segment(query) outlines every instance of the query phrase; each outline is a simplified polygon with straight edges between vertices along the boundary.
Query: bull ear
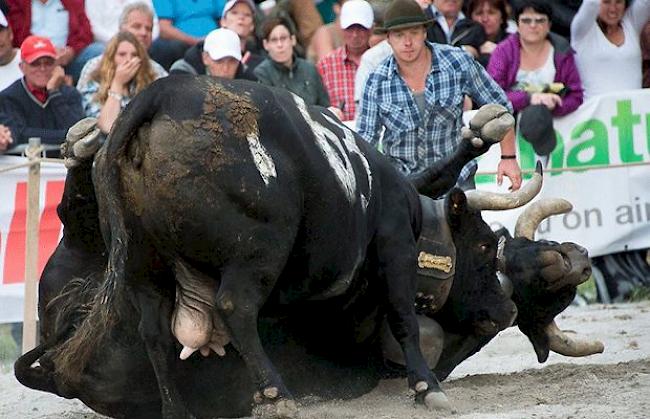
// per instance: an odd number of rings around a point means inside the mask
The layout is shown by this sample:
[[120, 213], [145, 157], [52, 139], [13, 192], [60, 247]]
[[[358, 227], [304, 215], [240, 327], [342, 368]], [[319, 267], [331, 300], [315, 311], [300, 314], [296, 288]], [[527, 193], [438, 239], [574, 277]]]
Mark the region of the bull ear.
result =
[[467, 199], [465, 193], [459, 188], [453, 188], [449, 194], [447, 200], [448, 209], [450, 215], [456, 216], [467, 212]]

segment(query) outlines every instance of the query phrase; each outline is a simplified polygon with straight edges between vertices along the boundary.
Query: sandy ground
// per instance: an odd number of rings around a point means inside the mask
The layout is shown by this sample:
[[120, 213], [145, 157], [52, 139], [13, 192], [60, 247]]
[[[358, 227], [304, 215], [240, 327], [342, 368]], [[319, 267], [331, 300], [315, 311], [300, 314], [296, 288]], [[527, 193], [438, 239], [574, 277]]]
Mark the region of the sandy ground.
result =
[[[415, 406], [407, 390], [405, 381], [400, 379], [385, 380], [372, 392], [358, 399], [347, 401], [334, 401], [322, 403], [305, 400], [301, 401], [300, 419], [420, 419], [437, 417], [470, 419], [517, 418], [650, 418], [650, 300], [642, 303], [614, 305], [596, 305], [584, 307], [570, 307], [556, 320], [563, 330], [574, 330], [584, 335], [600, 339], [605, 345], [605, 353], [583, 358], [568, 358], [553, 353], [545, 364], [538, 364], [532, 346], [515, 327], [503, 332], [478, 354], [463, 363], [442, 386], [456, 410], [442, 416]], [[5, 371], [0, 377], [0, 418], [49, 419], [60, 418], [69, 419], [76, 418], [97, 419], [103, 417], [93, 413], [78, 401], [72, 401], [22, 387], [9, 372]]]

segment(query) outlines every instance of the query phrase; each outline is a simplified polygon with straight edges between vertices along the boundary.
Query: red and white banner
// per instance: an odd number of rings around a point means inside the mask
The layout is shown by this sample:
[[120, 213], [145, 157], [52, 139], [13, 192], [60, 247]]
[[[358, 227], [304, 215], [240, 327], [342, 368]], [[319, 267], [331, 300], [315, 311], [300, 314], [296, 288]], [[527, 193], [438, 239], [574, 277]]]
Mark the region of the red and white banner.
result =
[[[0, 174], [0, 323], [22, 321], [25, 263], [27, 184], [28, 169], [25, 167]], [[62, 230], [62, 225], [56, 213], [56, 209], [63, 193], [66, 170], [62, 164], [44, 163], [41, 167], [38, 268], [39, 275], [58, 243]], [[7, 156], [0, 156], [0, 169], [26, 162], [26, 158]]]

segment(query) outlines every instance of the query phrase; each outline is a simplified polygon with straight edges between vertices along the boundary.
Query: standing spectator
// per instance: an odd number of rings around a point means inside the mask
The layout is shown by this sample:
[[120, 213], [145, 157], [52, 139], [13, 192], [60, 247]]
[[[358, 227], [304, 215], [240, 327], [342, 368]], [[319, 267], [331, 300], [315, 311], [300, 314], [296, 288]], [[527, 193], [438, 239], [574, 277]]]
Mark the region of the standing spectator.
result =
[[210, 32], [218, 27], [218, 22], [224, 8], [225, 0], [153, 0], [155, 11], [159, 19], [160, 31], [160, 36], [154, 43], [151, 52], [152, 58], [168, 70], [175, 61], [183, 57], [186, 50], [199, 42]]
[[348, 0], [342, 6], [340, 16], [340, 22], [343, 33], [344, 44], [323, 58], [318, 62], [317, 67], [329, 96], [332, 106], [339, 108], [342, 112], [344, 120], [351, 120], [355, 118], [354, 85], [355, 76], [362, 55], [369, 47], [369, 40], [374, 19], [372, 7], [366, 0]]
[[[357, 130], [364, 139], [374, 146], [382, 145], [383, 151], [398, 170], [407, 175], [422, 172], [435, 162], [452, 154], [460, 145], [464, 95], [469, 95], [479, 104], [498, 103], [511, 108], [503, 91], [476, 61], [458, 48], [427, 42], [426, 26], [431, 22], [415, 0], [394, 0], [385, 11], [383, 31], [388, 33], [388, 41], [394, 53], [371, 73], [366, 84], [357, 121]], [[498, 183], [502, 182], [503, 174], [510, 178], [512, 190], [517, 190], [521, 183], [521, 173], [515, 157], [514, 133], [510, 132], [500, 143], [502, 158], [498, 166]], [[458, 184], [466, 190], [474, 187], [473, 177], [478, 164], [473, 160], [461, 170]]]
[[[90, 22], [93, 35], [96, 42], [106, 45], [111, 39], [116, 34], [120, 31], [122, 26], [121, 17], [126, 6], [135, 2], [141, 2], [145, 4], [153, 11], [153, 5], [152, 0], [111, 0], [111, 6], [106, 8], [106, 0], [85, 0], [85, 5], [86, 13]], [[157, 16], [153, 16], [153, 39], [157, 38], [159, 34], [159, 28]]]
[[83, 117], [80, 94], [75, 89], [64, 84], [65, 75], [62, 67], [56, 64], [57, 51], [52, 42], [47, 38], [32, 35], [27, 37], [21, 45], [21, 60], [20, 67], [25, 77], [16, 81], [0, 93], [0, 147], [10, 153], [21, 153], [31, 137], [39, 137], [46, 148], [50, 148], [49, 156], [59, 156], [58, 146], [64, 138], [69, 128]]
[[[249, 42], [255, 35], [254, 17], [255, 13], [255, 6], [252, 0], [229, 0], [224, 7], [223, 15], [220, 21], [221, 27], [232, 30], [239, 36], [241, 53], [240, 66], [243, 78], [254, 80], [257, 78], [253, 75], [254, 68], [263, 61], [263, 57], [249, 49], [251, 42]], [[186, 51], [183, 58], [175, 62], [170, 69], [170, 72], [175, 73], [206, 74], [206, 70], [203, 58], [204, 45], [203, 41], [197, 44]]]
[[571, 25], [571, 43], [576, 52], [576, 61], [584, 86], [586, 99], [601, 94], [630, 89], [639, 89], [642, 85], [642, 58], [640, 44], [640, 34], [650, 15], [650, 2], [643, 0], [636, 0], [628, 7], [627, 0], [584, 0]]
[[467, 9], [471, 19], [478, 23], [483, 27], [486, 37], [486, 41], [480, 45], [478, 60], [486, 68], [490, 58], [497, 44], [504, 40], [508, 35], [508, 14], [506, 0], [470, 0]]
[[49, 38], [57, 49], [57, 64], [65, 68], [67, 74], [71, 75], [75, 84], [85, 63], [91, 58], [101, 54], [103, 46], [97, 43], [92, 43], [93, 38], [89, 21], [85, 12], [84, 0], [11, 0], [8, 19], [14, 34], [14, 45], [18, 46], [31, 34]]
[[290, 91], [301, 97], [307, 104], [328, 107], [330, 102], [319, 75], [313, 64], [295, 55], [294, 50], [297, 41], [291, 24], [282, 18], [271, 18], [264, 23], [263, 30], [263, 44], [268, 53], [268, 57], [253, 71], [261, 84], [280, 87]]
[[[134, 35], [147, 51], [150, 49], [152, 42], [152, 31], [154, 18], [152, 9], [144, 2], [133, 2], [125, 6], [119, 19], [120, 25], [120, 31], [124, 31], [129, 32]], [[80, 91], [85, 90], [92, 74], [99, 68], [100, 62], [103, 56], [97, 56], [87, 62], [82, 71], [76, 88]], [[161, 65], [149, 58], [150, 65], [156, 75], [156, 79], [167, 76], [167, 72], [163, 69]]]
[[132, 98], [155, 80], [156, 75], [151, 66], [148, 55], [141, 42], [131, 32], [120, 32], [111, 39], [97, 69], [91, 73], [89, 81], [81, 92], [85, 116], [98, 118], [97, 125], [103, 133], [108, 133], [121, 110], [129, 103]]
[[[551, 32], [552, 10], [543, 0], [527, 0], [521, 2], [514, 13], [519, 33], [510, 35], [506, 40], [499, 44], [493, 53], [488, 66], [488, 72], [506, 92], [515, 112], [519, 112], [529, 105], [545, 105], [556, 116], [563, 116], [577, 109], [583, 101], [583, 90], [580, 77], [574, 59], [574, 54], [567, 40]], [[551, 83], [561, 83], [564, 87], [561, 91], [551, 88]]]
[[219, 28], [209, 33], [205, 40], [203, 47], [202, 59], [206, 69], [206, 74], [216, 77], [220, 77], [230, 79], [247, 79], [255, 81], [258, 80], [253, 75], [246, 73], [244, 67], [241, 62], [242, 58], [240, 39], [238, 35], [232, 30], [225, 28]]
[[463, 0], [433, 0], [432, 4], [425, 8], [425, 14], [434, 21], [429, 27], [427, 33], [427, 38], [430, 42], [443, 44], [447, 44], [460, 47], [476, 59], [478, 57], [480, 48], [485, 41], [485, 34], [481, 25], [466, 17], [462, 11]]
[[19, 66], [20, 60], [19, 50], [13, 47], [13, 33], [4, 14], [0, 9], [0, 91], [2, 91], [15, 81], [22, 77], [22, 73]]

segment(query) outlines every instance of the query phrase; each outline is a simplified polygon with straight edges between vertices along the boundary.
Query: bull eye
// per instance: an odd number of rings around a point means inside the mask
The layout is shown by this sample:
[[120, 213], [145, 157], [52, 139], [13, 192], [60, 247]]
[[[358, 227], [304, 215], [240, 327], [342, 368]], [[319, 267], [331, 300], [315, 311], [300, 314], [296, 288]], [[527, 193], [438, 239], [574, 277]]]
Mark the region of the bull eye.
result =
[[480, 251], [483, 253], [487, 253], [490, 249], [490, 245], [486, 243], [481, 243], [479, 246]]

